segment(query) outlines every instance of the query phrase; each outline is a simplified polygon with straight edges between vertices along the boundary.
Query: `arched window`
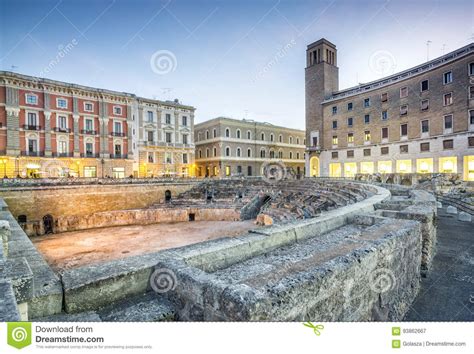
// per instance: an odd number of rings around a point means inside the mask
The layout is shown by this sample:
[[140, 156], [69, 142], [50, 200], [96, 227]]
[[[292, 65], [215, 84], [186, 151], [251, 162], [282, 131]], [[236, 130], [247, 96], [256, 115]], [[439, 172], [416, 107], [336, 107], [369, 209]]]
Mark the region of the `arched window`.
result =
[[251, 132], [249, 131], [247, 131], [247, 139], [250, 140], [251, 138]]
[[249, 149], [248, 147], [247, 153], [247, 157], [251, 157], [252, 156], [251, 151], [250, 147]]
[[240, 139], [241, 137], [241, 133], [240, 129], [237, 129], [236, 134], [237, 138]]
[[206, 131], [206, 139], [209, 139], [209, 131]]
[[216, 129], [213, 129], [213, 138], [216, 138], [217, 137], [217, 133]]
[[300, 143], [300, 141], [298, 137], [296, 139], [296, 144], [299, 145]]
[[300, 159], [300, 154], [298, 151], [296, 154], [296, 158], [299, 159]]
[[266, 154], [264, 149], [263, 148], [260, 152], [260, 156], [261, 158], [265, 158], [265, 156]]
[[293, 152], [290, 151], [289, 154], [289, 158], [292, 159], [293, 157]]
[[272, 150], [270, 150], [270, 158], [274, 158], [275, 156], [274, 151]]
[[283, 152], [281, 151], [279, 151], [279, 158], [282, 159], [283, 157]]
[[236, 151], [237, 157], [241, 157], [241, 149], [239, 146]]
[[261, 140], [264, 141], [265, 139], [265, 134], [263, 133], [261, 133]]
[[210, 151], [207, 147], [206, 152], [206, 157], [210, 157]]
[[281, 144], [283, 140], [283, 136], [281, 135], [279, 135], [279, 141]]
[[202, 152], [203, 151], [199, 150], [199, 158], [202, 158]]
[[216, 157], [217, 155], [217, 150], [215, 146], [213, 149], [213, 156]]
[[225, 133], [225, 137], [230, 137], [230, 129], [228, 128], [226, 128]]
[[293, 142], [293, 138], [291, 135], [289, 138], [289, 143], [292, 144]]
[[273, 142], [274, 140], [274, 136], [272, 133], [270, 136], [270, 141]]
[[226, 147], [225, 150], [225, 154], [228, 158], [230, 155], [230, 147]]

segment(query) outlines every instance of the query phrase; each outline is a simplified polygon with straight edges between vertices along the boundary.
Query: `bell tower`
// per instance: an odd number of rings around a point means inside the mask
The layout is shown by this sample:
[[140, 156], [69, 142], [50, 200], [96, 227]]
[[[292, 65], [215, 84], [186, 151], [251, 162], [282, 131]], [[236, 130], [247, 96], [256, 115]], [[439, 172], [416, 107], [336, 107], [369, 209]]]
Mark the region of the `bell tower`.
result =
[[310, 171], [315, 169], [310, 166], [310, 161], [313, 156], [319, 158], [319, 150], [324, 149], [323, 130], [323, 108], [321, 104], [325, 99], [331, 96], [333, 92], [338, 91], [338, 80], [337, 51], [335, 45], [323, 38], [307, 46], [306, 55], [305, 82], [305, 105], [306, 127], [306, 142], [307, 148], [306, 175], [311, 176], [315, 174]]

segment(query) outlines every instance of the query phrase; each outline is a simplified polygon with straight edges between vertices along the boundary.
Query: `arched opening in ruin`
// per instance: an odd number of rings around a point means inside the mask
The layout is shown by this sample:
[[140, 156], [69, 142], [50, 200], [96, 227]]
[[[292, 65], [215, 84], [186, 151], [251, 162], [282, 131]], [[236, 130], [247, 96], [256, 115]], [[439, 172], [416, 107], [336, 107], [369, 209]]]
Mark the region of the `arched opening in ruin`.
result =
[[27, 221], [27, 216], [22, 214], [23, 215], [19, 215], [17, 219], [18, 221], [18, 223], [26, 223]]
[[170, 190], [166, 190], [165, 193], [165, 202], [167, 203], [171, 202], [172, 196], [171, 192]]
[[53, 217], [49, 214], [48, 214], [43, 217], [43, 224], [44, 234], [49, 234], [53, 233], [53, 221], [54, 221]]
[[320, 171], [319, 158], [315, 156], [312, 156], [310, 160], [310, 177], [319, 177], [320, 175]]

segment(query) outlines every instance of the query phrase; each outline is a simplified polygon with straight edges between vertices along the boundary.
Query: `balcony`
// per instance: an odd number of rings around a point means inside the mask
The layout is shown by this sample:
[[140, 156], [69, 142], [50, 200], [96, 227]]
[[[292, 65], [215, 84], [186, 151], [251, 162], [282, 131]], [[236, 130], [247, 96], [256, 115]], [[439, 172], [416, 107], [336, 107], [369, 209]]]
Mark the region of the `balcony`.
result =
[[81, 153], [80, 156], [82, 158], [99, 158], [100, 156], [100, 154], [98, 153], [89, 153], [85, 152], [87, 153]]
[[82, 129], [80, 132], [82, 133], [80, 134], [92, 135], [96, 135], [97, 133], [97, 131], [95, 130]]
[[312, 152], [320, 152], [321, 149], [320, 146], [310, 146], [309, 148], [308, 146], [306, 150]]
[[120, 137], [124, 137], [127, 135], [123, 132], [111, 132], [110, 134], [113, 136]]
[[58, 127], [54, 127], [53, 130], [55, 132], [70, 133], [71, 131], [71, 129], [70, 128]]
[[126, 154], [110, 154], [110, 158], [113, 159], [127, 159], [128, 157], [128, 155]]
[[34, 157], [44, 156], [44, 152], [32, 151], [21, 151], [20, 155], [23, 156], [36, 156]]
[[23, 125], [23, 127], [24, 130], [39, 131], [41, 130], [41, 126], [37, 125], [34, 125], [27, 124]]
[[52, 152], [52, 157], [73, 157], [73, 153], [71, 152]]

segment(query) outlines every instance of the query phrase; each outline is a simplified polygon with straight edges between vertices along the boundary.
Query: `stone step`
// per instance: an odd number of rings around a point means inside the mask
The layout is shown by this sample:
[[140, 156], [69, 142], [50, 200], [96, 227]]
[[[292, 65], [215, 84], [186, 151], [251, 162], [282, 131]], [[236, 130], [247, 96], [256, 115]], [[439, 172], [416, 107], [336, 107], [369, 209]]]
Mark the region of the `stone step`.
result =
[[176, 320], [176, 309], [172, 303], [160, 295], [153, 292], [146, 293], [147, 294], [129, 299], [121, 302], [110, 305], [98, 311], [100, 317], [102, 321], [125, 322], [148, 322], [171, 321]]

